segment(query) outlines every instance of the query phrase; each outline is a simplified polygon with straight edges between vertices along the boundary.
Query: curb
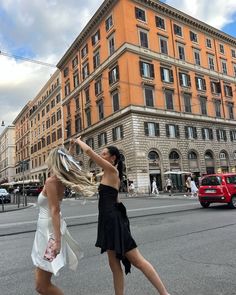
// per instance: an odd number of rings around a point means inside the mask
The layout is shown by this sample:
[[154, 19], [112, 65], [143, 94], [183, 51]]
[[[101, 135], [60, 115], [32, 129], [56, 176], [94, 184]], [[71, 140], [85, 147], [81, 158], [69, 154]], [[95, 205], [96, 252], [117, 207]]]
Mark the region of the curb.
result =
[[[26, 206], [22, 206], [18, 208], [17, 205], [4, 205], [4, 210], [3, 212], [1, 209], [0, 214], [3, 213], [15, 211], [26, 209], [27, 209], [34, 206], [34, 204], [30, 203], [30, 204]], [[12, 206], [14, 206], [14, 208], [9, 208]]]

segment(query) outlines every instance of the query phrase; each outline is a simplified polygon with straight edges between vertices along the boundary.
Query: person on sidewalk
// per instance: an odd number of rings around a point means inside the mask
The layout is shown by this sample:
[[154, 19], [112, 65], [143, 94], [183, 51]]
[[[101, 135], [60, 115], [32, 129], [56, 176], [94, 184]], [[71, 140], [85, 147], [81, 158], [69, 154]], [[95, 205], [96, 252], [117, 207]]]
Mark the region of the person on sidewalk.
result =
[[94, 194], [97, 188], [95, 185], [92, 185], [82, 172], [79, 165], [63, 147], [57, 147], [50, 152], [46, 162], [50, 175], [46, 181], [42, 191], [38, 196], [39, 214], [35, 236], [31, 255], [33, 263], [36, 267], [35, 274], [35, 289], [40, 294], [63, 295], [63, 291], [51, 282], [52, 275], [58, 276], [59, 270], [67, 264], [70, 269], [75, 270], [78, 264], [78, 259], [79, 249], [78, 244], [74, 241], [69, 232], [60, 212], [60, 207], [66, 186], [74, 190], [81, 192], [86, 196], [90, 196]]
[[115, 293], [117, 295], [124, 295], [124, 282], [123, 271], [121, 265], [121, 261], [125, 268], [125, 273], [128, 274], [131, 269], [131, 264], [140, 269], [158, 291], [160, 295], [169, 295], [159, 276], [154, 268], [140, 253], [130, 231], [129, 221], [125, 206], [118, 199], [118, 194], [122, 178], [123, 166], [119, 150], [114, 146], [108, 146], [102, 150], [101, 155], [96, 154], [86, 143], [84, 143], [79, 136], [76, 140], [76, 142], [81, 148], [96, 164], [102, 168], [104, 172], [99, 187], [99, 203], [98, 228], [96, 246], [102, 249], [100, 253], [107, 252], [109, 263], [113, 276], [113, 281]]
[[152, 185], [152, 194], [160, 195], [159, 194], [159, 192], [157, 187], [156, 178], [153, 178]]
[[198, 189], [195, 182], [193, 178], [191, 178], [191, 198], [193, 198], [197, 197]]
[[172, 193], [172, 181], [169, 176], [166, 180], [166, 187], [167, 191], [169, 194], [170, 197]]
[[186, 180], [186, 195], [185, 193], [184, 197], [188, 197], [189, 195], [190, 193], [191, 195], [191, 176], [189, 175]]

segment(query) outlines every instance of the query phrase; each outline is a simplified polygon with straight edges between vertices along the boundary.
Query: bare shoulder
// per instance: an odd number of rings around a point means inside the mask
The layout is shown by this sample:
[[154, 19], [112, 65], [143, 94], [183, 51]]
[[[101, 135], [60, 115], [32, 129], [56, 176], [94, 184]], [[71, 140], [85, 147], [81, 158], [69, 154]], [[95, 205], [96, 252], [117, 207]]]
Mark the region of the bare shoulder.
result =
[[54, 176], [47, 178], [46, 182], [45, 183], [46, 186], [52, 186], [56, 185], [57, 186], [61, 184], [61, 182]]

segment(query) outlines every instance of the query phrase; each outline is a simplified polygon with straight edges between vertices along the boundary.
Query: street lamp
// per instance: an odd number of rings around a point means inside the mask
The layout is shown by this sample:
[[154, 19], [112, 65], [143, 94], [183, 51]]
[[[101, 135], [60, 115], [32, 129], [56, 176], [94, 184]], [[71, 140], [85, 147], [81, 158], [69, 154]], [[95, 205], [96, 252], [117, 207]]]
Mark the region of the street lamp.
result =
[[5, 123], [2, 119], [1, 123], [1, 127], [4, 127], [5, 125]]

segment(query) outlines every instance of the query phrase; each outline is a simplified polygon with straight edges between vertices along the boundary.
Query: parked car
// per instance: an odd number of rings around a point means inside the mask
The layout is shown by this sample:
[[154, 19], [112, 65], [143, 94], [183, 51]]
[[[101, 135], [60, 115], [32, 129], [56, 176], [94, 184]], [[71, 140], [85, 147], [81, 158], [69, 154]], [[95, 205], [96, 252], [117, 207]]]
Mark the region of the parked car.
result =
[[201, 183], [199, 188], [198, 195], [199, 200], [202, 207], [207, 208], [212, 203], [226, 203], [232, 208], [236, 208], [236, 173], [222, 173], [220, 174], [213, 174], [205, 176], [201, 179]]
[[11, 197], [9, 193], [8, 193], [6, 189], [2, 188], [0, 188], [0, 202], [1, 204], [3, 200], [3, 203], [11, 203]]
[[43, 187], [41, 186], [28, 186], [30, 187], [25, 187], [25, 193], [28, 197], [30, 195], [35, 196], [40, 195], [38, 194], [42, 191]]

